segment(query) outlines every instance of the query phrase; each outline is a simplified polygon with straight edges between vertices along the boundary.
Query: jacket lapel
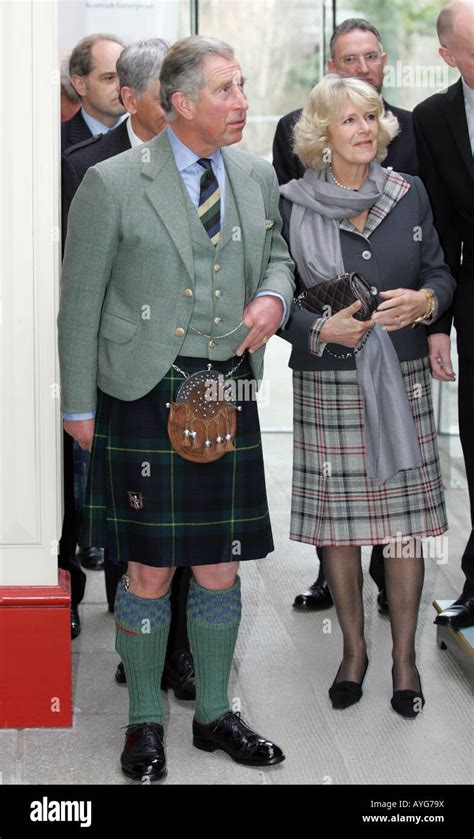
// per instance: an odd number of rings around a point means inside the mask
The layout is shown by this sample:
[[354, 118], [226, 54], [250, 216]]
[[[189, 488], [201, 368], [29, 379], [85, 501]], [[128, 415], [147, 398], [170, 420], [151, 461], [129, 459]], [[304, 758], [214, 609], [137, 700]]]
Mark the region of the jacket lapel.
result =
[[223, 149], [226, 172], [231, 184], [241, 224], [245, 258], [246, 272], [246, 277], [250, 282], [250, 286], [257, 286], [260, 278], [262, 259], [266, 235], [265, 218], [266, 212], [262, 192], [258, 182], [251, 177], [253, 167], [251, 162], [237, 154], [230, 148]]
[[460, 78], [457, 83], [451, 86], [446, 93], [445, 106], [445, 110], [449, 126], [454, 139], [470, 174], [474, 179], [474, 161], [470, 141], [466, 113], [462, 81]]
[[[191, 279], [194, 283], [194, 264], [191, 235], [188, 218], [186, 196], [184, 192], [185, 188], [175, 163], [174, 156], [165, 132], [141, 147], [143, 151], [143, 160], [140, 174], [150, 182], [145, 191], [147, 196], [173, 241]], [[146, 153], [148, 149], [149, 159]]]

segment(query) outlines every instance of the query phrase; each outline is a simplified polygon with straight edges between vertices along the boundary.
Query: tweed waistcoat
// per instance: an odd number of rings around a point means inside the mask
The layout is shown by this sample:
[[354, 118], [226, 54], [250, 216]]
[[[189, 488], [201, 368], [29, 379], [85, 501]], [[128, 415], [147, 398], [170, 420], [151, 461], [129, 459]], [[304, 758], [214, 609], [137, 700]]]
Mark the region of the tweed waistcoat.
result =
[[[194, 264], [194, 288], [188, 299], [193, 306], [192, 313], [180, 354], [186, 356], [207, 358], [211, 360], [226, 360], [232, 357], [248, 330], [245, 326], [226, 338], [219, 339], [220, 335], [227, 333], [239, 325], [246, 302], [244, 250], [240, 234], [241, 226], [238, 211], [229, 178], [227, 178], [225, 215], [219, 242], [216, 247], [212, 243], [191, 201], [186, 203], [191, 233]], [[197, 333], [205, 333], [208, 337], [203, 337]]]

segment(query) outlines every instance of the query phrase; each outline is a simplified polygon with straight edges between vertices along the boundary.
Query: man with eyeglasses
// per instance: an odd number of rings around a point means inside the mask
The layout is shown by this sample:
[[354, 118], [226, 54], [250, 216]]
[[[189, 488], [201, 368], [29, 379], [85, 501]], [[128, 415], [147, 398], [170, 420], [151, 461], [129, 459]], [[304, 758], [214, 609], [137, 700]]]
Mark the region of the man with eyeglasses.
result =
[[[384, 70], [387, 63], [387, 55], [384, 51], [380, 34], [374, 26], [364, 19], [352, 18], [344, 21], [335, 28], [330, 41], [330, 57], [327, 63], [328, 71], [346, 76], [354, 76], [371, 84], [378, 92], [382, 93]], [[384, 166], [391, 166], [397, 171], [414, 175], [418, 174], [418, 166], [412, 116], [411, 112], [391, 105], [384, 99], [385, 108], [395, 115], [400, 123], [401, 133], [390, 144]], [[282, 117], [278, 123], [273, 146], [273, 162], [280, 184], [286, 183], [292, 179], [302, 177], [305, 170], [300, 160], [292, 151], [293, 128], [301, 113], [300, 108]]]
[[[363, 19], [353, 18], [344, 21], [335, 28], [330, 41], [330, 57], [327, 63], [329, 72], [347, 76], [354, 76], [368, 82], [381, 94], [384, 80], [384, 69], [387, 63], [387, 55], [384, 51], [380, 34], [372, 24]], [[418, 164], [412, 114], [408, 111], [391, 105], [384, 99], [385, 108], [397, 117], [401, 129], [400, 133], [390, 144], [383, 165], [396, 171], [414, 175], [418, 174]], [[293, 139], [293, 128], [302, 111], [298, 109], [281, 118], [278, 123], [273, 146], [273, 163], [280, 185], [304, 176], [305, 168], [292, 149]], [[317, 549], [320, 562], [318, 579], [306, 591], [296, 597], [293, 605], [297, 610], [310, 611], [330, 608], [333, 602], [325, 577], [320, 553]], [[389, 611], [385, 588], [383, 546], [375, 546], [372, 551], [370, 573], [380, 591], [377, 597], [380, 613]]]

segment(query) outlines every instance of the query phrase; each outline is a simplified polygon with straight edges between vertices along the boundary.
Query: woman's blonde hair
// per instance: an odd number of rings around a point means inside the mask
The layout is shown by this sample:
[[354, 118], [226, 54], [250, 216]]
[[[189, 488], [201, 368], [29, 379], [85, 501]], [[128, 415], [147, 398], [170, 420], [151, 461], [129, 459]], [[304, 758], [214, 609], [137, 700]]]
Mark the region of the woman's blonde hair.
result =
[[398, 120], [391, 112], [386, 112], [381, 97], [375, 89], [365, 81], [352, 77], [343, 77], [333, 74], [328, 74], [313, 88], [299, 120], [294, 127], [294, 138], [293, 149], [305, 167], [316, 170], [324, 169], [328, 160], [326, 151], [329, 146], [327, 127], [340, 113], [347, 97], [358, 107], [362, 107], [366, 112], [373, 113], [377, 116], [379, 127], [377, 154], [377, 160], [382, 161], [386, 155], [388, 145], [400, 131]]

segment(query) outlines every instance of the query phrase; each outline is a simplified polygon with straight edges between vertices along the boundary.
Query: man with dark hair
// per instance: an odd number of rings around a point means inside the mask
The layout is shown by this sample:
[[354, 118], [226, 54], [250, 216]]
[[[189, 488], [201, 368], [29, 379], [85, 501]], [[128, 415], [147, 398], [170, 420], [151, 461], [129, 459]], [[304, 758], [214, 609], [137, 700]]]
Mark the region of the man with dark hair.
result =
[[[352, 18], [344, 21], [335, 28], [330, 41], [330, 57], [327, 63], [329, 72], [362, 79], [370, 84], [381, 94], [387, 55], [384, 51], [380, 33], [369, 21], [359, 18]], [[273, 147], [273, 162], [280, 185], [304, 176], [305, 168], [293, 150], [293, 129], [301, 114], [301, 108], [281, 118], [277, 126]], [[396, 116], [402, 132], [390, 143], [383, 165], [392, 167], [396, 171], [417, 175], [418, 169], [412, 115], [409, 111], [389, 105], [384, 98], [385, 108]], [[297, 610], [311, 611], [332, 607], [332, 598], [325, 578], [321, 552], [317, 550], [320, 562], [318, 578], [306, 591], [296, 597], [293, 605]], [[385, 590], [383, 546], [375, 546], [372, 551], [370, 573], [378, 588], [378, 603], [380, 612], [388, 612], [388, 604]]]
[[76, 45], [71, 54], [69, 65], [69, 79], [80, 100], [81, 108], [72, 118], [61, 125], [61, 144], [62, 150], [94, 135], [105, 133], [118, 124], [126, 111], [119, 99], [119, 90], [116, 63], [125, 45], [120, 39], [113, 35], [99, 33], [85, 37]]
[[[94, 538], [106, 543], [115, 561], [128, 561], [127, 573], [118, 588], [115, 605], [116, 647], [124, 663], [130, 698], [129, 722], [121, 763], [125, 775], [138, 780], [159, 780], [167, 773], [163, 739], [164, 707], [159, 689], [170, 622], [170, 583], [177, 566], [193, 568], [187, 608], [187, 625], [196, 672], [196, 706], [193, 727], [193, 746], [210, 753], [220, 748], [241, 764], [263, 767], [283, 761], [281, 748], [252, 731], [229, 701], [228, 686], [241, 615], [239, 561], [259, 559], [273, 550], [256, 401], [248, 396], [261, 376], [265, 343], [286, 320], [294, 291], [293, 266], [281, 233], [277, 180], [271, 167], [260, 158], [229, 147], [241, 140], [248, 108], [242, 72], [230, 46], [214, 39], [194, 36], [175, 43], [165, 58], [160, 76], [162, 104], [171, 126], [151, 141], [89, 169], [71, 205], [62, 276], [59, 327], [62, 410], [76, 415], [94, 413], [96, 417], [64, 421], [65, 429], [86, 449], [92, 449], [84, 525]], [[232, 385], [239, 410], [234, 413], [206, 384], [222, 378]], [[232, 412], [232, 425], [214, 427], [215, 411]], [[175, 418], [181, 406], [183, 420]]]
[[474, 626], [474, 333], [472, 322], [474, 307], [474, 6], [473, 0], [455, 0], [440, 11], [437, 24], [441, 58], [450, 66], [460, 71], [462, 77], [445, 91], [432, 96], [414, 108], [414, 124], [420, 164], [420, 175], [426, 186], [433, 210], [435, 223], [445, 255], [445, 259], [458, 283], [452, 310], [430, 328], [430, 359], [434, 377], [443, 381], [452, 381], [454, 377], [450, 356], [450, 331], [453, 314], [459, 357], [459, 381], [458, 392], [460, 437], [464, 456], [470, 501], [471, 531], [462, 559], [465, 582], [461, 596], [448, 608], [437, 615], [436, 623], [458, 628]]

